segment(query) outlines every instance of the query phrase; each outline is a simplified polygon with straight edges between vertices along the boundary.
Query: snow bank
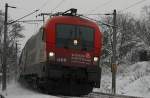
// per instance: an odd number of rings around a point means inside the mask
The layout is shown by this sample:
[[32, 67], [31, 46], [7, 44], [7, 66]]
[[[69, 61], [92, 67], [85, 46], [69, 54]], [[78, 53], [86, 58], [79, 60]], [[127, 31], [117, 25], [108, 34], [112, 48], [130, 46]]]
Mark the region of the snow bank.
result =
[[[144, 97], [146, 98], [150, 98], [150, 62], [138, 62], [138, 63], [131, 65], [126, 65], [129, 67], [121, 66], [121, 64], [118, 68], [116, 83], [117, 88], [116, 89], [116, 93], [119, 94], [134, 96]], [[61, 98], [59, 97], [54, 96], [43, 94], [42, 94], [38, 92], [33, 91], [21, 86], [20, 84], [15, 82], [12, 82], [8, 85], [7, 90], [7, 94], [6, 98]], [[99, 89], [94, 89], [94, 91], [97, 91], [107, 93], [111, 93], [111, 73], [109, 72], [102, 75], [101, 88]], [[121, 70], [123, 71], [118, 71]], [[125, 70], [122, 70], [123, 69]]]
[[[120, 67], [118, 69], [117, 77], [116, 82], [116, 93], [119, 94], [134, 96], [144, 97], [146, 98], [150, 98], [150, 62], [139, 62], [135, 64], [128, 66], [130, 65], [126, 65], [129, 67], [124, 67], [124, 65], [122, 69], [121, 64]], [[111, 93], [111, 75], [110, 73], [106, 73], [102, 76], [102, 80], [101, 87], [100, 89], [94, 89], [94, 91], [104, 92], [109, 93]], [[119, 70], [121, 69], [122, 70], [124, 68], [124, 70], [120, 72]]]
[[150, 62], [139, 62], [137, 63], [132, 65], [124, 70], [124, 73], [120, 74], [118, 78], [117, 79], [117, 85], [118, 93], [121, 94], [129, 95], [134, 96], [146, 97], [149, 98], [150, 96]]
[[150, 76], [144, 76], [134, 81], [128, 85], [124, 88], [124, 93], [130, 95], [134, 96], [138, 96], [150, 98]]
[[8, 84], [7, 91], [3, 94], [5, 97], [6, 98], [58, 98], [60, 97], [52, 96], [48, 95], [39, 93], [40, 92], [33, 91], [22, 86], [18, 83], [16, 82], [10, 82], [12, 83]]
[[37, 95], [35, 94], [33, 95], [16, 95], [6, 96], [6, 98], [59, 98], [57, 97], [45, 95], [44, 95], [40, 94], [42, 95], [38, 94]]

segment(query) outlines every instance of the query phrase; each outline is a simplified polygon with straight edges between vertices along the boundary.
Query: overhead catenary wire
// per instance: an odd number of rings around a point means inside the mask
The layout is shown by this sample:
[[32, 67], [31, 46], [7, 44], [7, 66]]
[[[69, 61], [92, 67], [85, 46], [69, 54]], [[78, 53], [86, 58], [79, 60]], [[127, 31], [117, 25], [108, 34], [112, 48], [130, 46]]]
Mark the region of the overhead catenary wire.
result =
[[82, 15], [82, 17], [89, 19], [96, 22], [101, 24], [104, 25], [111, 27], [116, 27], [116, 26], [109, 24], [103, 22], [92, 18], [90, 18], [86, 16]]
[[31, 22], [42, 22], [44, 20], [24, 20], [20, 21], [16, 21], [19, 22], [24, 22], [22, 23]]
[[103, 15], [101, 16], [106, 15], [113, 15], [113, 13], [96, 13], [92, 14], [86, 13], [84, 13], [80, 15], [82, 15], [90, 16], [91, 15], [96, 16], [94, 15], [98, 16], [96, 15]]
[[31, 10], [18, 6], [16, 6], [16, 9], [21, 10], [27, 12], [31, 11]]
[[[46, 15], [50, 16], [50, 17], [55, 15], [56, 13], [53, 14], [52, 12], [58, 8], [61, 4], [65, 2], [65, 0], [61, 0], [51, 11], [51, 13], [42, 13], [38, 15], [37, 14], [36, 17], [37, 19], [37, 16], [43, 16], [43, 25], [44, 23], [44, 16]], [[45, 5], [44, 3], [43, 5]], [[41, 11], [41, 8], [40, 9]]]
[[123, 9], [118, 12], [121, 12], [127, 10], [130, 8], [135, 7], [135, 6], [144, 2], [148, 0], [141, 0], [137, 2]]
[[[35, 10], [32, 12], [22, 17], [17, 19], [15, 21], [11, 21], [7, 23], [10, 24], [11, 24], [16, 22], [20, 20], [33, 14], [43, 9], [49, 1], [50, 0], [48, 0], [40, 7], [38, 8], [40, 9]], [[26, 9], [21, 7], [17, 7], [17, 9], [21, 9], [26, 11], [30, 11]]]
[[61, 4], [65, 2], [65, 0], [61, 0], [51, 11], [52, 12], [58, 8]]
[[50, 0], [46, 0], [44, 4], [43, 2], [43, 6], [42, 4], [41, 7], [38, 9], [41, 10], [50, 2]]
[[8, 24], [12, 24], [20, 20], [33, 14], [37, 12], [38, 11], [40, 10], [36, 10], [22, 17], [15, 20], [16, 21], [8, 22]]
[[112, 1], [113, 0], [108, 0], [110, 1], [107, 1], [104, 3], [97, 6], [93, 9], [89, 12], [93, 12], [102, 7], [108, 5], [106, 4], [110, 4]]
[[[43, 24], [44, 24], [45, 17], [44, 16], [47, 15], [51, 17], [52, 16], [54, 15], [51, 13], [43, 13], [36, 15], [36, 19], [37, 17], [38, 16], [43, 16]], [[52, 12], [58, 8], [64, 1], [65, 3], [65, 0], [61, 0], [51, 11]], [[48, 0], [38, 9], [41, 10], [42, 10], [46, 5], [49, 0]]]

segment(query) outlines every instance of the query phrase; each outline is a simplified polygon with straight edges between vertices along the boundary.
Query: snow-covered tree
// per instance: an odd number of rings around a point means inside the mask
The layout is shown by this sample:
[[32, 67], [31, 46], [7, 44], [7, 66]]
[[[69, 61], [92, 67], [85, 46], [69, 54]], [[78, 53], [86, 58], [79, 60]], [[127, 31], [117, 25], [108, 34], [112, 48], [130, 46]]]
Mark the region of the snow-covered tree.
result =
[[[138, 59], [139, 54], [138, 56], [139, 51], [148, 47], [149, 47], [150, 43], [150, 33], [147, 33], [150, 31], [145, 23], [141, 22], [141, 20], [135, 19], [132, 15], [128, 14], [126, 14], [118, 13], [117, 16], [117, 48], [117, 59], [118, 63], [124, 63], [128, 62], [133, 63], [137, 61], [138, 61], [139, 57]], [[112, 51], [112, 28], [104, 26], [102, 26], [102, 29], [104, 33], [103, 36], [103, 54], [101, 60], [101, 61], [106, 63], [106, 60], [109, 64], [111, 63]], [[111, 18], [107, 18], [108, 20], [104, 22], [112, 25], [112, 18], [110, 17]]]
[[[7, 28], [8, 27], [7, 37], [6, 41], [7, 39], [7, 67], [9, 67], [9, 71], [13, 71], [16, 67], [13, 65], [16, 65], [16, 59], [15, 59], [17, 55], [16, 52], [16, 43], [19, 38], [23, 38], [24, 36], [25, 35], [21, 34], [22, 29], [23, 31], [23, 26], [22, 26], [18, 23], [14, 23], [12, 24], [8, 24]], [[0, 13], [0, 68], [2, 65], [2, 60], [3, 54], [2, 56], [3, 51], [3, 47], [4, 43], [3, 44], [4, 40], [4, 14], [1, 10]], [[8, 20], [9, 22], [9, 19]]]

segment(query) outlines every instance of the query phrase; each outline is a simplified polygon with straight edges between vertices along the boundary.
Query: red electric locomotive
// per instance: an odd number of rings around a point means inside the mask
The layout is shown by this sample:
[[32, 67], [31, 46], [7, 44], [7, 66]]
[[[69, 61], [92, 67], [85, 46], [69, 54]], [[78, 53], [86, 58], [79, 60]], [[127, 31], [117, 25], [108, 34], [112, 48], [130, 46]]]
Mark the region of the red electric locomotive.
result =
[[66, 94], [78, 95], [87, 94], [92, 91], [93, 87], [100, 88], [101, 68], [99, 67], [99, 63], [102, 45], [102, 34], [100, 31], [99, 26], [95, 23], [89, 20], [80, 17], [76, 15], [76, 9], [71, 9], [63, 13], [54, 15], [53, 17], [48, 20], [44, 26], [44, 28], [41, 28], [38, 33], [30, 38], [27, 42], [22, 52], [19, 65], [20, 65], [20, 79], [24, 79], [30, 83], [33, 83], [38, 85], [38, 87], [43, 89], [48, 88], [48, 91], [53, 93], [62, 92]]

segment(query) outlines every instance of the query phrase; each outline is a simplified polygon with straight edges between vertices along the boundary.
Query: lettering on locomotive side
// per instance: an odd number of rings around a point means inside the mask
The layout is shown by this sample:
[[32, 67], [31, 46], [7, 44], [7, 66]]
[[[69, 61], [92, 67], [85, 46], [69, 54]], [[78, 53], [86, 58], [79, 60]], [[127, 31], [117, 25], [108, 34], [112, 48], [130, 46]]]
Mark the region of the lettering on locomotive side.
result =
[[86, 53], [85, 57], [87, 58], [91, 58], [91, 55], [88, 53]]
[[72, 57], [85, 57], [85, 55], [81, 54], [72, 54]]
[[87, 54], [83, 55], [85, 54], [72, 54], [71, 57], [71, 61], [75, 63], [89, 64], [91, 64], [92, 60], [90, 55], [89, 53], [87, 58]]

